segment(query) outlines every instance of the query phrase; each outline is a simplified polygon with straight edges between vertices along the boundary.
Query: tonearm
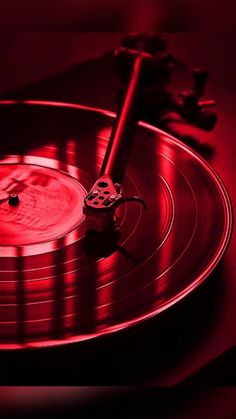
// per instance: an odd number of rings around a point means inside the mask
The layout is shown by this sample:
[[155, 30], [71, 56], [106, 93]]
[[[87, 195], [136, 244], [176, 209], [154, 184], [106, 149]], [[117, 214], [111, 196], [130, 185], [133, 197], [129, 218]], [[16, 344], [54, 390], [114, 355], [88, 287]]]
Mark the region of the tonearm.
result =
[[145, 89], [150, 91], [150, 87], [158, 86], [160, 109], [156, 109], [160, 122], [163, 117], [163, 108], [166, 113], [173, 110], [190, 122], [200, 126], [204, 120], [203, 129], [212, 129], [216, 122], [215, 113], [208, 114], [208, 119], [204, 118], [206, 105], [212, 106], [215, 102], [211, 101], [204, 102], [200, 100], [208, 74], [199, 70], [195, 72], [195, 83], [193, 89], [181, 94], [180, 98], [176, 99], [168, 91], [166, 87], [169, 81], [173, 65], [175, 61], [172, 55], [167, 52], [165, 42], [158, 36], [154, 34], [139, 34], [130, 36], [124, 39], [123, 44], [115, 53], [119, 75], [122, 82], [126, 87], [122, 105], [116, 117], [103, 161], [99, 176], [85, 198], [83, 210], [86, 217], [88, 229], [101, 232], [117, 228], [115, 213], [118, 206], [125, 202], [136, 202], [147, 208], [141, 196], [126, 197], [122, 185], [127, 161], [133, 141], [136, 122], [142, 116], [143, 100]]

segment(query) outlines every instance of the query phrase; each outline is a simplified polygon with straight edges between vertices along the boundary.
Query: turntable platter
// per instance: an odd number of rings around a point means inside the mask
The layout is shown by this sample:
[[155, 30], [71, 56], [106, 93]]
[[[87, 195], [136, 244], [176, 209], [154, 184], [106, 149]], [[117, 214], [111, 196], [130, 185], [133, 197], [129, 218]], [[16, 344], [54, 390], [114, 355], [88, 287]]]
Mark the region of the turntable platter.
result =
[[[230, 202], [224, 186], [218, 176], [204, 160], [179, 141], [158, 129], [141, 122], [138, 127], [124, 182], [125, 194], [142, 196], [148, 207], [147, 212], [134, 203], [123, 206], [120, 212], [121, 224], [121, 235], [117, 244], [110, 247], [87, 236], [82, 209], [84, 197], [98, 175], [109, 137], [114, 115], [108, 112], [88, 108], [77, 105], [45, 102], [24, 102], [12, 103], [1, 102], [0, 111], [1, 124], [0, 197], [0, 348], [38, 347], [76, 342], [92, 338], [128, 327], [163, 311], [184, 297], [200, 284], [212, 271], [222, 256], [229, 242], [232, 225], [232, 214]], [[18, 205], [10, 205], [8, 196], [15, 192], [19, 197]]]

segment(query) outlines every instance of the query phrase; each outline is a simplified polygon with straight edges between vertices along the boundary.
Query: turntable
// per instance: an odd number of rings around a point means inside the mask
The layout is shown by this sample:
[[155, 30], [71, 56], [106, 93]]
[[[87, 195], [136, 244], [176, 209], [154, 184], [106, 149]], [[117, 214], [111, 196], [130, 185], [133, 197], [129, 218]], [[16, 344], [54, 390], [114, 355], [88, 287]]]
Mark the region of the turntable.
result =
[[[126, 39], [116, 54], [117, 66], [124, 89], [120, 94], [122, 101], [118, 115], [113, 112], [73, 103], [32, 100], [1, 100], [0, 105], [1, 135], [0, 191], [0, 350], [36, 349], [95, 341], [116, 332], [120, 333], [161, 314], [177, 304], [205, 281], [217, 266], [228, 246], [232, 230], [232, 211], [229, 195], [220, 177], [204, 158], [184, 142], [164, 130], [165, 117], [160, 109], [173, 110], [192, 123], [206, 129], [212, 128], [216, 121], [215, 114], [202, 112], [213, 103], [200, 101], [206, 74], [196, 71], [195, 90], [182, 95], [180, 101], [173, 102], [173, 97], [168, 95], [166, 90], [173, 62], [160, 39], [136, 36]], [[146, 93], [157, 83], [161, 100], [158, 108], [159, 128], [147, 122], [137, 122], [146, 110]]]

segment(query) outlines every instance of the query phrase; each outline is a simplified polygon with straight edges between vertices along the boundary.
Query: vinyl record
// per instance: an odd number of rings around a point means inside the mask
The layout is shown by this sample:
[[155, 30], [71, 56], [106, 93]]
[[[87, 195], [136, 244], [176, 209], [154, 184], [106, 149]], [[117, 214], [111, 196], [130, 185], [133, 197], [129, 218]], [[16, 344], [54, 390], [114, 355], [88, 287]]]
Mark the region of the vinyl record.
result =
[[148, 207], [146, 211], [136, 203], [127, 203], [120, 209], [121, 231], [119, 237], [107, 240], [86, 232], [85, 218], [82, 211], [84, 198], [98, 176], [115, 114], [72, 104], [31, 101], [17, 102], [0, 102], [0, 139], [0, 349], [12, 349], [56, 345], [85, 340], [126, 328], [161, 312], [180, 300], [203, 282], [221, 258], [229, 242], [232, 225], [232, 211], [227, 193], [220, 179], [205, 161], [184, 144], [158, 129], [143, 123], [138, 126], [123, 185], [126, 196], [138, 195], [144, 199]]

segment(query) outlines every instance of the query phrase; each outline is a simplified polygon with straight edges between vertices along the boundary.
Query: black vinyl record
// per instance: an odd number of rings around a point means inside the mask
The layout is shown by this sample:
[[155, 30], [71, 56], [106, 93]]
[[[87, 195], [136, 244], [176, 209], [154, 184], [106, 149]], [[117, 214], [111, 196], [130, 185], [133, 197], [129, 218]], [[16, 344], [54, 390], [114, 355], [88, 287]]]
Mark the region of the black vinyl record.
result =
[[[224, 253], [229, 242], [232, 226], [232, 211], [228, 195], [222, 182], [214, 171], [203, 159], [184, 144], [162, 131], [144, 123], [138, 125], [123, 185], [126, 196], [138, 195], [144, 199], [147, 205], [147, 211], [135, 203], [126, 203], [120, 211], [121, 231], [119, 240], [109, 243], [87, 234], [83, 206], [84, 198], [98, 176], [114, 119], [114, 114], [73, 104], [31, 101], [0, 103], [0, 286], [0, 349], [9, 349], [50, 346], [82, 341], [126, 328], [160, 313], [183, 298], [204, 281], [214, 268]], [[16, 195], [20, 202], [13, 202]]]

